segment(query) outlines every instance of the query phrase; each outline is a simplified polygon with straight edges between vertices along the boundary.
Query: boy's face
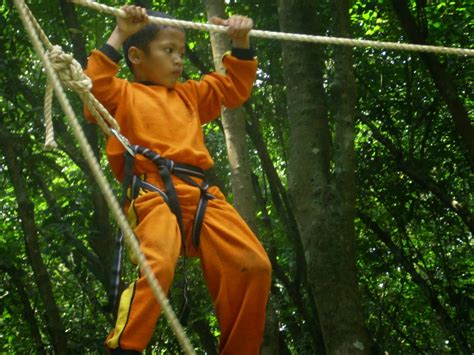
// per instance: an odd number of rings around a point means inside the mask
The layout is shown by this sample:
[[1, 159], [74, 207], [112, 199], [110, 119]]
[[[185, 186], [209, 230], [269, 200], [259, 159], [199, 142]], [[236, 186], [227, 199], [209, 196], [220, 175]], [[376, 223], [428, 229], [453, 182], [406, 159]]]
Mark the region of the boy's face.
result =
[[183, 70], [183, 62], [185, 50], [185, 32], [171, 27], [166, 27], [158, 32], [154, 40], [149, 43], [148, 52], [140, 52], [141, 60], [134, 67], [135, 77], [140, 81], [150, 81], [158, 85], [164, 86], [168, 88], [173, 88], [181, 75]]

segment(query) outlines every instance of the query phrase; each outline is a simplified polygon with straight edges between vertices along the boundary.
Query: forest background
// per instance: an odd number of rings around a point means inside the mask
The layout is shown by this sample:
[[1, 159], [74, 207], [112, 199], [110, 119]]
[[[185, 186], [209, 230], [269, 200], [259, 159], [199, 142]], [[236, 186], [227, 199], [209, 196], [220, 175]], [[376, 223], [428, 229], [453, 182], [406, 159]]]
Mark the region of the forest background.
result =
[[[474, 132], [472, 124], [472, 58], [295, 43], [253, 39], [259, 62], [258, 76], [251, 99], [239, 110], [223, 111], [222, 119], [205, 126], [206, 141], [217, 164], [210, 175], [257, 233], [272, 261], [273, 280], [262, 354], [428, 354], [473, 352], [473, 205]], [[2, 0], [0, 7], [0, 184], [3, 192], [0, 198], [0, 353], [104, 353], [103, 340], [113, 320], [104, 308], [116, 227], [58, 105], [53, 111], [59, 150], [44, 152], [43, 103], [45, 75], [11, 0]], [[468, 1], [416, 0], [319, 1], [313, 0], [204, 0], [135, 1], [135, 3], [173, 14], [178, 19], [206, 22], [209, 15], [241, 14], [253, 17], [257, 29], [461, 47], [472, 46], [473, 4]], [[53, 43], [72, 53], [83, 66], [90, 51], [102, 45], [116, 22], [112, 17], [59, 0], [27, 2]], [[215, 354], [219, 330], [196, 259], [188, 270], [191, 285], [191, 313], [185, 328], [198, 353]], [[188, 30], [185, 78], [197, 79], [214, 68], [214, 61], [229, 44], [221, 37]], [[147, 353], [180, 353], [179, 345], [162, 317]], [[83, 121], [84, 130], [118, 196], [119, 187], [110, 174], [104, 154], [104, 138], [97, 128]], [[170, 297], [175, 309], [181, 304], [182, 272], [178, 271]], [[82, 105], [74, 94], [69, 95], [78, 114], [82, 116]], [[126, 279], [135, 277], [134, 265], [127, 265]], [[110, 6], [123, 6], [123, 2], [103, 1]]]

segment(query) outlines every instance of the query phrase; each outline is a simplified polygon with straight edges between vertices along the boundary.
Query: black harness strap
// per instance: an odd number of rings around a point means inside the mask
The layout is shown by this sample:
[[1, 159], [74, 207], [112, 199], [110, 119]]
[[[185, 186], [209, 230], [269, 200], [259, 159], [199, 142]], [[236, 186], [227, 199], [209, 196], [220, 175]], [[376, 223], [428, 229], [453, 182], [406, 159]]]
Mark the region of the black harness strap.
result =
[[206, 187], [201, 189], [201, 196], [196, 209], [194, 221], [192, 231], [192, 239], [195, 246], [198, 247], [200, 240], [200, 234], [205, 213], [209, 200], [215, 198], [215, 197], [207, 192], [207, 184]]
[[[122, 205], [124, 206], [128, 197], [132, 202], [139, 194], [140, 189], [157, 192], [162, 196], [172, 212], [176, 216], [181, 235], [184, 258], [186, 258], [185, 236], [181, 208], [174, 184], [170, 175], [174, 175], [185, 182], [200, 189], [201, 192], [199, 201], [196, 209], [192, 232], [192, 240], [196, 248], [199, 246], [201, 230], [208, 201], [216, 197], [208, 192], [209, 185], [205, 181], [205, 175], [203, 170], [197, 167], [190, 165], [176, 162], [162, 157], [157, 153], [147, 148], [136, 145], [130, 147], [134, 155], [127, 151], [124, 154], [124, 177], [122, 183]], [[116, 245], [112, 270], [112, 274], [111, 287], [109, 291], [109, 308], [114, 309], [117, 307], [118, 296], [120, 292], [121, 274], [123, 259], [123, 233], [118, 233], [116, 240]], [[154, 162], [157, 167], [164, 186], [164, 191], [133, 174], [136, 153]], [[185, 303], [181, 315], [188, 314], [187, 305], [187, 295], [186, 295], [187, 283], [186, 274], [184, 277], [184, 295]], [[204, 181], [200, 185], [190, 177], [196, 177]]]

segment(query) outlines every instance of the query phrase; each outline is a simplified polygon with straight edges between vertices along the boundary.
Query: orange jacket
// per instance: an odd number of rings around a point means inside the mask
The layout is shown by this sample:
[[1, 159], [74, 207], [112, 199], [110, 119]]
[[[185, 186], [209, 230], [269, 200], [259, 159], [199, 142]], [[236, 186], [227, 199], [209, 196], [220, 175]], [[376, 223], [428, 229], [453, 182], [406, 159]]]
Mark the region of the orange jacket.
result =
[[[101, 51], [94, 50], [89, 57], [86, 73], [91, 79], [93, 84], [92, 92], [115, 118], [120, 126], [122, 134], [134, 145], [141, 145], [157, 152], [163, 156], [177, 162], [190, 164], [207, 170], [214, 164], [205, 145], [201, 125], [220, 116], [222, 105], [231, 108], [239, 107], [249, 98], [255, 78], [257, 65], [256, 60], [240, 60], [230, 55], [224, 55], [223, 63], [227, 70], [226, 75], [215, 73], [207, 74], [199, 81], [189, 80], [183, 83], [177, 83], [173, 90], [162, 86], [131, 82], [115, 77], [119, 69], [117, 64]], [[113, 137], [108, 139], [106, 150], [111, 168], [116, 178], [121, 180], [123, 175], [123, 146]], [[156, 166], [139, 156], [135, 166], [135, 174], [141, 174], [156, 171]], [[85, 109], [87, 119], [94, 122], [94, 117]]]

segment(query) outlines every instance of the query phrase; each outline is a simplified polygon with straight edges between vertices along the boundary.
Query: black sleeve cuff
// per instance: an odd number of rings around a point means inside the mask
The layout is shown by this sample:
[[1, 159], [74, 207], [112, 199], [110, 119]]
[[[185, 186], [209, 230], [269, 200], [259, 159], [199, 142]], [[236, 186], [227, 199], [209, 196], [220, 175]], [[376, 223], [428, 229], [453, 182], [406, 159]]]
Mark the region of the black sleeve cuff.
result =
[[113, 47], [110, 45], [106, 43], [99, 49], [99, 50], [116, 63], [117, 63], [122, 59], [122, 55]]
[[247, 48], [249, 49], [243, 48], [237, 48], [233, 47], [231, 53], [231, 55], [241, 60], [253, 60], [255, 56], [255, 50], [252, 48]]

